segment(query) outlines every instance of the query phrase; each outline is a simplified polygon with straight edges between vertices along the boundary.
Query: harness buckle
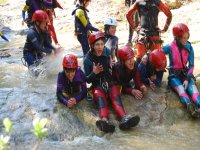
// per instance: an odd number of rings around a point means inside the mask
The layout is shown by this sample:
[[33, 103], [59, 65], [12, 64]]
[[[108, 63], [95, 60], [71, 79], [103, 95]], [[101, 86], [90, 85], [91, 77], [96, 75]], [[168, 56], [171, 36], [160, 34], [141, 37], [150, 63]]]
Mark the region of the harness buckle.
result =
[[109, 88], [108, 82], [106, 81], [104, 81], [101, 85], [103, 89], [107, 92]]

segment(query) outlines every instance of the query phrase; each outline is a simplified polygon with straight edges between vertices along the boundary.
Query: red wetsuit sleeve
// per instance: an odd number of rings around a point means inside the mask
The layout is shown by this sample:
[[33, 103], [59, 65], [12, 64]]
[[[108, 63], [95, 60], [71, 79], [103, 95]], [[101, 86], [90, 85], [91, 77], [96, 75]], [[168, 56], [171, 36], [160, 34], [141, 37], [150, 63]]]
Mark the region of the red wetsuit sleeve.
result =
[[126, 17], [128, 21], [132, 28], [133, 29], [135, 29], [135, 23], [133, 19], [133, 16], [135, 12], [137, 9], [137, 5], [135, 2], [130, 8], [127, 14], [126, 13]]
[[172, 18], [172, 14], [168, 7], [167, 7], [161, 0], [159, 4], [159, 8], [162, 12], [163, 10], [163, 12], [167, 17], [167, 19], [165, 25], [163, 29], [165, 31], [167, 31], [170, 24], [171, 24]]

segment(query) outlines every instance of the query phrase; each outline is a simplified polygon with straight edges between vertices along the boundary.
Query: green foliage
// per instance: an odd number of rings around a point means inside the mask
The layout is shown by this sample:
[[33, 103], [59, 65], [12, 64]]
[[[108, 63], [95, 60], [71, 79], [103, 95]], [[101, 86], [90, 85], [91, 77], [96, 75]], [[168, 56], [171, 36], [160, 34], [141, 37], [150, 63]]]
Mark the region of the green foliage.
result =
[[12, 123], [9, 118], [5, 118], [3, 121], [4, 126], [7, 133], [8, 135], [13, 129]]
[[6, 136], [2, 135], [0, 137], [0, 150], [7, 149], [7, 147], [9, 144], [10, 136], [8, 136], [13, 129], [13, 127], [12, 123], [9, 118], [6, 118], [3, 120], [4, 128], [5, 126]]
[[6, 149], [9, 143], [10, 136], [9, 138], [9, 136], [5, 136], [1, 135], [0, 138], [0, 150], [2, 150]]
[[46, 125], [48, 120], [46, 119], [48, 118], [44, 118], [40, 120], [41, 119], [37, 118], [33, 120], [33, 125], [34, 129], [33, 127], [32, 132], [38, 137], [38, 141], [41, 141], [43, 137], [46, 137], [48, 129], [44, 127], [46, 126], [44, 125]]

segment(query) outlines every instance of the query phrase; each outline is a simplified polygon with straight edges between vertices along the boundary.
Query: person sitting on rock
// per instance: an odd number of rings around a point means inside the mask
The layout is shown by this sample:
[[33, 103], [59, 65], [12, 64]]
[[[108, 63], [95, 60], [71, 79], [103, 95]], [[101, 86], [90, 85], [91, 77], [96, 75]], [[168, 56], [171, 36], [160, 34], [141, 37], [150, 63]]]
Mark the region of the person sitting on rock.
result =
[[179, 96], [182, 103], [186, 106], [188, 111], [194, 119], [195, 118], [200, 118], [200, 95], [198, 90], [195, 84], [195, 79], [193, 75], [194, 65], [194, 52], [193, 48], [191, 44], [188, 40], [190, 35], [188, 26], [183, 23], [179, 23], [173, 26], [173, 32], [174, 40], [169, 44], [163, 47], [164, 54], [165, 53], [169, 55], [169, 75], [168, 77], [169, 85]]
[[115, 131], [115, 127], [113, 123], [109, 121], [108, 106], [108, 98], [109, 98], [113, 108], [120, 120], [119, 128], [122, 130], [130, 129], [130, 128], [135, 126], [139, 123], [140, 119], [139, 116], [134, 116], [126, 115], [126, 113], [123, 106], [120, 94], [120, 90], [118, 86], [114, 84], [112, 80], [112, 76], [111, 71], [112, 73], [111, 64], [111, 56], [110, 51], [109, 49], [105, 47], [105, 38], [104, 33], [100, 32], [93, 32], [89, 37], [89, 41], [91, 48], [91, 49], [84, 58], [84, 69], [87, 80], [87, 82], [92, 84], [91, 86], [93, 97], [94, 102], [98, 105], [99, 109], [99, 112], [100, 120], [97, 121], [96, 124], [99, 129], [104, 132], [109, 132], [111, 133]]
[[63, 61], [63, 71], [58, 74], [57, 83], [57, 90], [56, 94], [59, 101], [60, 102], [66, 106], [70, 108], [77, 104], [79, 102], [86, 97], [87, 91], [86, 83], [86, 79], [85, 75], [81, 69], [82, 68], [78, 67], [78, 61], [76, 56], [71, 54], [69, 55], [64, 56]]
[[167, 60], [164, 52], [160, 49], [156, 49], [149, 54], [145, 54], [142, 59], [142, 60], [138, 66], [140, 71], [142, 82], [148, 85], [150, 85], [150, 88], [153, 90], [155, 90], [156, 86], [160, 86], [162, 81], [163, 75], [164, 72], [167, 65]]
[[30, 28], [29, 29], [24, 47], [23, 54], [23, 56], [25, 60], [28, 67], [34, 64], [38, 64], [43, 57], [43, 54], [51, 54], [53, 50], [56, 51], [56, 49], [52, 46], [51, 41], [51, 40], [47, 31], [48, 18], [47, 13], [41, 10], [37, 10], [33, 15], [32, 20], [34, 24], [34, 26]]
[[87, 15], [87, 12], [90, 12], [87, 9], [88, 6], [91, 1], [92, 0], [79, 0], [79, 4], [78, 4], [76, 9], [72, 12], [72, 15], [75, 15], [75, 35], [77, 35], [78, 40], [80, 43], [81, 44], [84, 56], [86, 55], [86, 54], [89, 50], [90, 49], [88, 41], [88, 36], [90, 33], [90, 31], [98, 31], [98, 29], [92, 26]]
[[142, 99], [142, 98], [144, 94], [147, 90], [146, 86], [141, 82], [139, 68], [138, 70], [138, 66], [135, 62], [134, 57], [134, 53], [131, 47], [129, 46], [123, 46], [119, 48], [118, 51], [119, 62], [115, 63], [112, 69], [113, 73], [113, 79], [118, 85], [122, 86], [122, 92], [125, 93], [132, 95], [137, 99], [139, 100]]
[[107, 18], [104, 20], [104, 24], [105, 38], [105, 45], [107, 48], [111, 50], [111, 57], [113, 62], [115, 62], [115, 57], [119, 58], [117, 57], [118, 43], [118, 37], [114, 34], [116, 33], [117, 21], [115, 18]]

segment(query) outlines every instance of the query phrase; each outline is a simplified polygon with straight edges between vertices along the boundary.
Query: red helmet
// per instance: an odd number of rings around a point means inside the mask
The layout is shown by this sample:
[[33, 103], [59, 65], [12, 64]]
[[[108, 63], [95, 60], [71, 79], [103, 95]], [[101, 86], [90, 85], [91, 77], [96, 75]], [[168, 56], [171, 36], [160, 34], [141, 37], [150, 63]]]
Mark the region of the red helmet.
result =
[[77, 69], [78, 67], [78, 61], [76, 56], [71, 54], [69, 55], [64, 56], [63, 61], [63, 67], [66, 68], [73, 69]]
[[134, 53], [133, 49], [129, 46], [125, 45], [125, 46], [120, 47], [117, 52], [118, 52], [118, 56], [120, 61], [124, 61], [129, 59], [133, 57], [134, 57]]
[[36, 22], [34, 21], [44, 22], [48, 22], [48, 16], [45, 11], [41, 10], [36, 10], [38, 11], [35, 11], [32, 17], [32, 21], [33, 21]]
[[97, 32], [92, 33], [89, 37], [89, 41], [90, 45], [93, 44], [94, 44], [94, 42], [100, 38], [105, 38], [104, 33], [99, 31]]
[[187, 27], [188, 26], [182, 23], [177, 23], [179, 24], [174, 25], [173, 29], [173, 33], [174, 37], [179, 37], [183, 35], [183, 33], [186, 33], [184, 32], [189, 33], [189, 28]]
[[160, 49], [155, 49], [157, 50], [153, 50], [150, 55], [149, 58], [150, 63], [157, 69], [160, 70], [164, 70], [166, 68], [167, 64], [167, 60], [164, 52]]

